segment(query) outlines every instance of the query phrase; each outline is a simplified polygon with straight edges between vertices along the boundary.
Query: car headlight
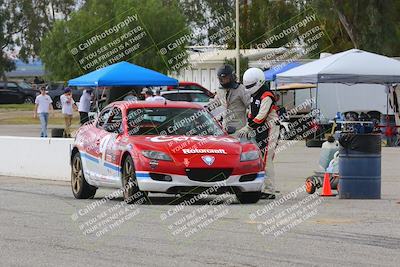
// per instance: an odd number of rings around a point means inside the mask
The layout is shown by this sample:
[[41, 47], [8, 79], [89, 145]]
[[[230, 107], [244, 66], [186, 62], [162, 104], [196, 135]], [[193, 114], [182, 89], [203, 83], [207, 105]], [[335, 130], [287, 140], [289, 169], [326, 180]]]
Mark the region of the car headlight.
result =
[[259, 159], [259, 152], [256, 150], [251, 150], [253, 151], [244, 152], [241, 154], [240, 161], [250, 161]]
[[172, 161], [171, 157], [164, 153], [159, 151], [155, 151], [145, 150], [146, 151], [142, 151], [142, 153], [146, 158], [159, 160]]

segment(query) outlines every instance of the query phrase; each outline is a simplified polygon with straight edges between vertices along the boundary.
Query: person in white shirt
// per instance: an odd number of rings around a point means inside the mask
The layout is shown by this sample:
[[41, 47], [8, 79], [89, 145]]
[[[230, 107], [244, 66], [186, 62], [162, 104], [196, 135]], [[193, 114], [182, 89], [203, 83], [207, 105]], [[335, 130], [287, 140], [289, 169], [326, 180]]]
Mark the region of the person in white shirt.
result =
[[71, 89], [67, 87], [64, 90], [65, 93], [60, 97], [60, 99], [62, 106], [62, 113], [64, 116], [65, 122], [64, 137], [68, 137], [67, 138], [71, 137], [70, 127], [72, 123], [73, 113], [73, 109], [77, 110], [78, 109], [72, 97]]
[[138, 99], [135, 94], [133, 90], [132, 90], [130, 91], [129, 91], [127, 95], [122, 99], [125, 101], [129, 101], [134, 102], [138, 100]]
[[166, 100], [162, 95], [161, 97], [161, 93], [160, 89], [157, 89], [156, 92], [156, 96], [153, 97], [153, 101], [164, 101]]
[[80, 97], [78, 109], [80, 116], [80, 124], [82, 125], [90, 120], [88, 114], [90, 110], [91, 103], [92, 97], [92, 89], [87, 89], [85, 90], [84, 90], [81, 97]]
[[53, 111], [52, 102], [52, 100], [50, 96], [46, 94], [46, 90], [44, 86], [43, 86], [41, 87], [40, 88], [40, 95], [37, 96], [35, 100], [34, 117], [35, 118], [37, 118], [37, 114], [39, 116], [41, 127], [40, 137], [47, 137], [47, 127], [49, 114], [49, 110]]
[[151, 89], [148, 89], [145, 93], [145, 101], [150, 101], [148, 102], [154, 101], [153, 93]]

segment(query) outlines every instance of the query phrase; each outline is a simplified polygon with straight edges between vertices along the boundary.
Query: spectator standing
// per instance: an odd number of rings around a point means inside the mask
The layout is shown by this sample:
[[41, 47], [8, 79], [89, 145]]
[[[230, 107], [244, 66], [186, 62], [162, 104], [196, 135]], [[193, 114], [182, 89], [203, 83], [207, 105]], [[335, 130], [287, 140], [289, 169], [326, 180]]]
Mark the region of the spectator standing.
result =
[[137, 98], [133, 90], [129, 91], [127, 95], [122, 99], [125, 101], [137, 101]]
[[43, 87], [40, 87], [40, 95], [37, 96], [35, 100], [34, 117], [35, 119], [38, 115], [40, 120], [41, 126], [41, 130], [40, 137], [47, 137], [47, 127], [49, 114], [49, 110], [53, 110], [52, 104], [52, 100], [50, 96], [46, 94], [45, 86], [41, 86]]
[[151, 89], [148, 89], [145, 93], [145, 101], [150, 101], [148, 102], [154, 101], [153, 93]]
[[153, 101], [165, 101], [166, 99], [162, 96], [161, 95], [161, 90], [159, 89], [156, 90], [156, 94], [153, 98]]
[[36, 77], [35, 75], [35, 77], [33, 81], [34, 84], [40, 84], [40, 80], [37, 75]]
[[74, 100], [73, 101], [71, 89], [67, 87], [67, 88], [64, 89], [64, 93], [60, 98], [60, 99], [62, 106], [62, 113], [64, 117], [65, 122], [64, 137], [68, 137], [67, 138], [71, 137], [71, 132], [70, 128], [72, 123], [73, 113], [73, 109], [78, 110]]
[[89, 121], [89, 113], [91, 104], [92, 96], [92, 89], [88, 89], [84, 90], [81, 97], [80, 98], [78, 109], [80, 116], [80, 124], [82, 125], [87, 122]]

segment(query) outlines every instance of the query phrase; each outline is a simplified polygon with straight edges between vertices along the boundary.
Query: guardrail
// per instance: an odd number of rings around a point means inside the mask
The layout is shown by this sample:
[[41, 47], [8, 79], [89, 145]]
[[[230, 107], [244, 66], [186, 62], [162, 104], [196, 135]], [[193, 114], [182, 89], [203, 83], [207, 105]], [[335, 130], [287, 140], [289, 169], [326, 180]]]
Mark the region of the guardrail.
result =
[[0, 175], [26, 177], [53, 180], [70, 180], [70, 168], [69, 161], [71, 148], [74, 138], [48, 138], [26, 137], [0, 136]]

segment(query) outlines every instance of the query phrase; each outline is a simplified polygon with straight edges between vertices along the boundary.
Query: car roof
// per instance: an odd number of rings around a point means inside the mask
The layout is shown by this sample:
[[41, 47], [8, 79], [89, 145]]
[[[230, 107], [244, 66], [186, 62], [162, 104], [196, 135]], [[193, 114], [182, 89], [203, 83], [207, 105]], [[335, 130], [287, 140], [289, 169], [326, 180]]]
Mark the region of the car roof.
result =
[[185, 81], [181, 81], [180, 80], [179, 85], [196, 85], [202, 87], [204, 87], [200, 84], [195, 82]]
[[118, 101], [114, 102], [107, 106], [116, 106], [122, 108], [120, 109], [143, 108], [158, 108], [156, 107], [165, 108], [176, 108], [197, 109], [201, 109], [204, 107], [200, 105], [192, 102], [175, 101], [171, 101], [168, 100], [164, 101]]
[[188, 89], [190, 90], [177, 90], [165, 91], [161, 91], [161, 94], [168, 94], [183, 93], [199, 93], [204, 94], [204, 92], [200, 90], [192, 90]]

